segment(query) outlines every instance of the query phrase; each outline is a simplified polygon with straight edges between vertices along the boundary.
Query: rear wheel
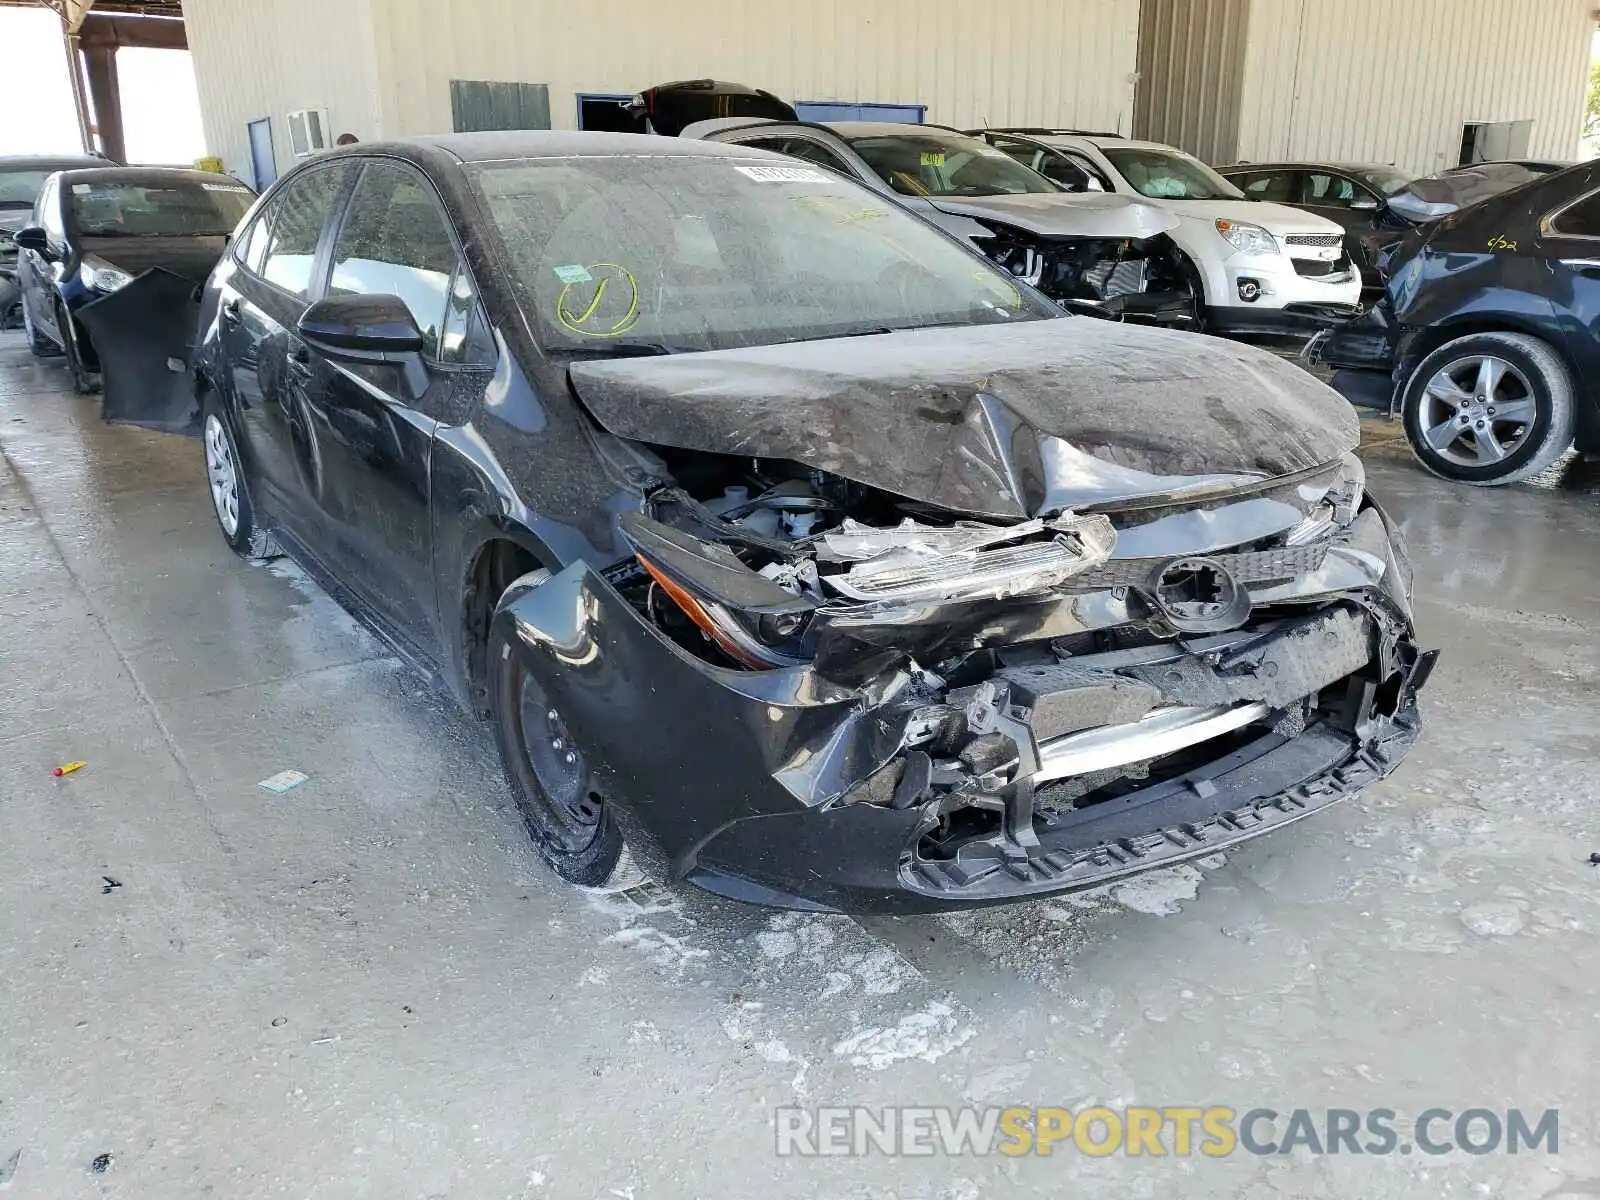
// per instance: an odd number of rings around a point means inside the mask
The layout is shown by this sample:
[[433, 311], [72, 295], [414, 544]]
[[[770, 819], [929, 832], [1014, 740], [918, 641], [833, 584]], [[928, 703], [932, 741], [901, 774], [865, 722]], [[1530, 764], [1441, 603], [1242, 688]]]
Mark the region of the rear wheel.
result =
[[[544, 860], [567, 882], [582, 886], [615, 890], [642, 880], [627, 853], [613, 811], [555, 705], [512, 648], [491, 625], [488, 653], [491, 703], [496, 736], [511, 791], [530, 836]], [[549, 571], [539, 570], [517, 579], [508, 590], [536, 586], [549, 578]]]
[[1481, 486], [1502, 485], [1523, 480], [1551, 466], [1573, 442], [1575, 417], [1572, 382], [1568, 367], [1549, 345], [1531, 336], [1512, 333], [1485, 333], [1456, 338], [1425, 357], [1404, 386], [1401, 404], [1405, 430], [1416, 457], [1428, 470], [1444, 478]]
[[214, 394], [208, 394], [202, 406], [202, 443], [208, 484], [220, 529], [231, 548], [242, 557], [249, 559], [265, 559], [278, 556], [281, 552], [271, 534], [258, 523], [237, 449], [225, 412]]

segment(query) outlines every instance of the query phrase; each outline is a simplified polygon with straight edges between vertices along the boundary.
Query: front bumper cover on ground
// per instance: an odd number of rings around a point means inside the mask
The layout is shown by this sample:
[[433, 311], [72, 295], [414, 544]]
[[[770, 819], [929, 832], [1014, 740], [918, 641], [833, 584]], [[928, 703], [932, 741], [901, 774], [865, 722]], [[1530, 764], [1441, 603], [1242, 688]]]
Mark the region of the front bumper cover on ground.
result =
[[[915, 670], [890, 672], [859, 688], [833, 682], [808, 667], [754, 673], [711, 666], [661, 634], [597, 571], [580, 562], [540, 586], [507, 595], [496, 617], [507, 642], [539, 681], [586, 755], [635, 855], [650, 873], [744, 900], [802, 908], [915, 912], [994, 903], [1089, 887], [1225, 848], [1318, 811], [1387, 774], [1407, 752], [1420, 729], [1414, 698], [1433, 663], [1412, 644], [1406, 607], [1385, 589], [1403, 587], [1398, 571], [1386, 571], [1385, 587], [1335, 597], [1306, 616], [1209, 640], [1172, 643], [1116, 668], [1114, 680], [1088, 658], [1089, 674], [1045, 670], [1048, 679], [1003, 669], [994, 675], [1036, 767], [1039, 744], [1072, 729], [1075, 710], [1133, 713], [1172, 703], [1270, 706], [1272, 717], [1238, 733], [1224, 748], [1112, 799], [1035, 815], [1032, 786], [1025, 805], [1010, 798], [990, 833], [942, 849], [928, 840], [948, 801], [906, 785], [910, 724], [928, 711], [928, 678]], [[1322, 693], [1317, 707], [1294, 699]]]

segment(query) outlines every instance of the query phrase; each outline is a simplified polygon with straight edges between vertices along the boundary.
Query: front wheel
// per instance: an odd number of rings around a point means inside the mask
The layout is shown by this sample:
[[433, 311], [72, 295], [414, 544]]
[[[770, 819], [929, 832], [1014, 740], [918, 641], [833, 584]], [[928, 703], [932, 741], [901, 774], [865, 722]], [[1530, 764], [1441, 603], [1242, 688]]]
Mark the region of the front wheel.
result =
[[72, 315], [64, 304], [57, 303], [57, 324], [75, 392], [80, 395], [94, 394], [100, 390], [99, 377], [87, 368], [80, 353], [78, 338], [86, 336], [74, 328]]
[[1446, 479], [1482, 486], [1504, 485], [1529, 478], [1552, 465], [1570, 446], [1574, 437], [1575, 411], [1571, 374], [1563, 361], [1547, 343], [1525, 334], [1485, 333], [1465, 336], [1446, 343], [1423, 359], [1404, 386], [1401, 403], [1405, 431], [1415, 455], [1427, 470]]
[[[492, 624], [488, 649], [491, 703], [496, 738], [512, 794], [534, 845], [546, 862], [567, 882], [584, 887], [614, 890], [631, 885], [642, 878], [633, 866], [614, 815], [585, 758], [562, 719], [562, 715], [510, 645]], [[521, 591], [546, 581], [550, 573], [541, 569], [515, 580], [507, 590]]]
[[219, 526], [230, 547], [243, 558], [257, 560], [275, 557], [281, 553], [270, 532], [260, 525], [252, 504], [240, 457], [225, 412], [213, 392], [207, 395], [202, 406], [202, 443], [208, 485]]

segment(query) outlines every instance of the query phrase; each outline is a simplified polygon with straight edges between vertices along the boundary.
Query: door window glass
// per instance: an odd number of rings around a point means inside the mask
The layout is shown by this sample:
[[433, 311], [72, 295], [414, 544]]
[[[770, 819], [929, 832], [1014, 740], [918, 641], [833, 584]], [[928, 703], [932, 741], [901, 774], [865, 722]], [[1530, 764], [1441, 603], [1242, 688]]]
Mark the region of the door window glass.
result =
[[269, 226], [266, 214], [261, 214], [255, 219], [247, 235], [240, 243], [239, 261], [250, 271], [257, 274], [261, 272], [269, 237]]
[[850, 167], [839, 156], [818, 142], [808, 138], [795, 137], [782, 140], [782, 147], [778, 152], [825, 167], [840, 174], [851, 175]]
[[59, 201], [59, 182], [50, 182], [37, 201], [38, 223], [45, 229], [49, 239], [53, 244], [62, 245], [65, 241], [65, 229]]
[[270, 227], [260, 272], [267, 281], [295, 295], [309, 297], [316, 254], [323, 229], [337, 197], [343, 176], [342, 167], [307, 172], [293, 179], [270, 205], [267, 217]]
[[329, 294], [396, 295], [406, 304], [423, 335], [424, 353], [433, 358], [438, 352], [440, 331], [458, 255], [444, 215], [430, 186], [408, 169], [389, 163], [372, 163], [365, 168], [353, 194], [345, 221], [335, 244]]
[[1348, 178], [1321, 172], [1307, 172], [1305, 176], [1304, 197], [1303, 204], [1328, 207], [1349, 207], [1357, 197], [1356, 185]]

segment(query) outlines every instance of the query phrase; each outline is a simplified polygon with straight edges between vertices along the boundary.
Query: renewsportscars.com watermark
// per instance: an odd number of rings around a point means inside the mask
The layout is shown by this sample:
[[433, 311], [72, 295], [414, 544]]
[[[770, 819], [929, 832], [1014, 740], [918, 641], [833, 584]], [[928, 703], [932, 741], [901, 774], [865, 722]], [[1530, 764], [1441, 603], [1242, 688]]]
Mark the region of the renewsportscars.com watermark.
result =
[[1049, 1155], [1062, 1151], [1097, 1157], [1120, 1154], [1132, 1157], [1281, 1155], [1302, 1149], [1312, 1154], [1407, 1155], [1559, 1153], [1559, 1110], [1426, 1109], [1413, 1118], [1403, 1118], [1392, 1109], [1236, 1109], [1220, 1106], [1090, 1107], [1074, 1112], [1063, 1107], [781, 1107], [775, 1110], [776, 1153], [781, 1156], [919, 1156]]

